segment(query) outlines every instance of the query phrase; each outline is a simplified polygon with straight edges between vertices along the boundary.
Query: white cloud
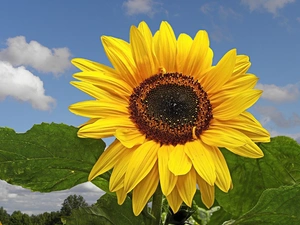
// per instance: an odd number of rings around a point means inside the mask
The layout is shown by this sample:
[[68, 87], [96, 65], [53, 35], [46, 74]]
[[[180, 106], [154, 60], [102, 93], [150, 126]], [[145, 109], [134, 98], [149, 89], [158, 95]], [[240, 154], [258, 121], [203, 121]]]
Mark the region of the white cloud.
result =
[[300, 145], [300, 133], [292, 133], [280, 132], [276, 130], [269, 130], [271, 137], [282, 136], [287, 136], [292, 138], [298, 142]]
[[200, 8], [200, 10], [203, 14], [216, 16], [216, 13], [220, 18], [221, 20], [232, 19], [239, 19], [239, 21], [242, 17], [241, 14], [238, 13], [231, 8], [226, 6], [220, 5], [218, 5], [214, 2], [204, 3]]
[[1, 206], [10, 214], [14, 211], [19, 210], [24, 213], [30, 214], [39, 214], [45, 212], [58, 211], [61, 209], [63, 201], [70, 195], [74, 194], [83, 196], [87, 203], [92, 204], [96, 202], [104, 192], [91, 183], [89, 182], [78, 185], [69, 190], [47, 193], [31, 192], [30, 190], [22, 188], [23, 187], [8, 184], [4, 181], [0, 180], [0, 192]]
[[126, 11], [127, 14], [130, 15], [141, 14], [145, 14], [150, 15], [150, 16], [154, 14], [154, 2], [151, 0], [128, 0], [124, 2], [123, 5], [125, 7]]
[[298, 84], [289, 84], [285, 86], [281, 87], [277, 86], [273, 84], [264, 84], [258, 83], [256, 86], [257, 89], [263, 90], [263, 93], [262, 98], [273, 102], [280, 103], [286, 102], [295, 101], [299, 98], [300, 95], [299, 86]]
[[28, 44], [24, 36], [19, 36], [7, 39], [7, 48], [0, 50], [0, 60], [8, 62], [14, 66], [18, 66], [22, 65], [25, 66], [29, 66], [41, 72], [46, 73], [52, 73], [58, 75], [62, 73], [71, 66], [69, 57], [70, 58], [71, 54], [68, 48], [56, 48], [50, 49], [42, 45], [36, 41], [30, 41]]
[[232, 8], [223, 6], [219, 6], [218, 13], [220, 16], [222, 20], [229, 18], [232, 18], [240, 20], [242, 19], [242, 17], [239, 13], [235, 12]]
[[262, 118], [260, 120], [263, 126], [264, 126], [270, 122], [272, 122], [277, 126], [283, 128], [288, 128], [298, 126], [300, 126], [300, 117], [298, 114], [294, 113], [288, 118], [287, 118], [276, 108], [272, 106], [257, 106], [256, 105], [255, 110], [262, 115]]
[[2, 100], [9, 96], [10, 96], [20, 101], [26, 102], [30, 102], [33, 108], [41, 110], [50, 110], [55, 104], [55, 99], [49, 96], [46, 96], [42, 81], [38, 77], [33, 75], [30, 71], [26, 70], [23, 66], [15, 68], [9, 63], [0, 61], [0, 100]]
[[204, 4], [200, 7], [200, 11], [205, 14], [208, 14], [212, 12], [213, 10], [214, 12], [214, 3], [206, 3]]
[[211, 22], [211, 26], [212, 32], [211, 31], [210, 36], [214, 41], [219, 42], [220, 42], [224, 40], [228, 41], [232, 41], [233, 38], [229, 29], [227, 26], [218, 25], [217, 23], [213, 22]]
[[248, 6], [249, 6], [250, 11], [259, 10], [260, 10], [264, 9], [273, 14], [276, 14], [278, 9], [284, 8], [286, 4], [295, 2], [295, 0], [241, 0], [242, 3]]
[[208, 17], [210, 21], [210, 25], [208, 29], [210, 30], [210, 37], [214, 40], [218, 42], [225, 40], [229, 41], [233, 39], [232, 38], [231, 32], [228, 25], [229, 20], [240, 21], [243, 19], [242, 15], [235, 11], [231, 8], [225, 5], [220, 5], [215, 2], [209, 2], [202, 5], [201, 5], [200, 9], [201, 13], [202, 13]]
[[297, 17], [296, 19], [300, 24], [300, 17]]

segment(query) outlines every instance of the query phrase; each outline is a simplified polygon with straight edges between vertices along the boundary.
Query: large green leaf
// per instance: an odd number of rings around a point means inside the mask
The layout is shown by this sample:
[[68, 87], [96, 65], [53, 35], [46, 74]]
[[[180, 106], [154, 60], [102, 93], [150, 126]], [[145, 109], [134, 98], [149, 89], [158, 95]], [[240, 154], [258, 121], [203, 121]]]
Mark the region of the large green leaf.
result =
[[[25, 133], [17, 133], [13, 130], [8, 128], [0, 128], [0, 179], [4, 180], [12, 184], [21, 186], [35, 191], [46, 192], [68, 189], [76, 185], [87, 181], [88, 174], [96, 161], [105, 148], [105, 144], [102, 140], [84, 139], [77, 138], [77, 128], [63, 124], [48, 124], [44, 123], [40, 125], [34, 125], [30, 130]], [[100, 179], [104, 187], [108, 186], [108, 175], [104, 174]]]
[[293, 139], [286, 137], [277, 137], [272, 139], [270, 143], [264, 143], [259, 145], [265, 155], [262, 159], [249, 159], [235, 155], [226, 150], [223, 151], [231, 173], [233, 181], [233, 189], [227, 194], [217, 190], [216, 199], [226, 212], [230, 213], [235, 218], [237, 218], [251, 209], [257, 202], [263, 191], [269, 188], [277, 188], [281, 186], [299, 183], [300, 179], [300, 145]]
[[[193, 217], [198, 223], [202, 225], [205, 224], [217, 225], [221, 224], [225, 221], [230, 220], [232, 217], [232, 215], [228, 213], [227, 213], [221, 206], [219, 210], [214, 210], [216, 211], [212, 212], [212, 209], [217, 209], [215, 208], [220, 206], [216, 199], [212, 207], [209, 209], [204, 205], [201, 199], [201, 195], [199, 190], [197, 190], [193, 200], [194, 200], [193, 208], [195, 211], [196, 212], [192, 215]], [[206, 213], [207, 222], [204, 220], [199, 219], [201, 215], [197, 215], [197, 211], [195, 209], [199, 207], [208, 213]], [[201, 216], [204, 217], [205, 219], [205, 216]], [[196, 205], [196, 206], [194, 205], [195, 203]]]
[[263, 192], [257, 204], [248, 212], [242, 216], [233, 223], [235, 225], [250, 225], [254, 224], [265, 225], [293, 225], [300, 224], [300, 185], [295, 185], [291, 186], [285, 186], [278, 188], [269, 189]]
[[110, 171], [107, 172], [97, 177], [91, 181], [92, 183], [104, 191], [109, 194], [111, 194], [115, 195], [115, 193], [114, 192], [110, 192], [109, 187], [109, 181], [111, 173]]
[[117, 205], [117, 197], [107, 194], [105, 194], [100, 198], [94, 206], [86, 208], [82, 208], [78, 209], [72, 211], [71, 217], [64, 217], [62, 220], [64, 224], [69, 225], [78, 225], [87, 224], [91, 225], [95, 224], [96, 225], [100, 224], [107, 225], [144, 225], [146, 220], [145, 216], [141, 213], [139, 216], [135, 216], [132, 211], [132, 205], [130, 198], [126, 198], [125, 202], [121, 205]]

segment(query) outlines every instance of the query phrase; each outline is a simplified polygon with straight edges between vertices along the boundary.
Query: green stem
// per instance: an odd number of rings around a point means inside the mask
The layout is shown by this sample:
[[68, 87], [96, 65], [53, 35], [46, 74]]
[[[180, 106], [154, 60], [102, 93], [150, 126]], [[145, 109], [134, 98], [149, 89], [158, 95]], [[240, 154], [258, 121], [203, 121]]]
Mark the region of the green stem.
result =
[[154, 220], [153, 218], [151, 225], [160, 225], [161, 223], [162, 204], [163, 195], [160, 186], [158, 186], [156, 191], [155, 192], [153, 196], [152, 208], [151, 213], [155, 218]]

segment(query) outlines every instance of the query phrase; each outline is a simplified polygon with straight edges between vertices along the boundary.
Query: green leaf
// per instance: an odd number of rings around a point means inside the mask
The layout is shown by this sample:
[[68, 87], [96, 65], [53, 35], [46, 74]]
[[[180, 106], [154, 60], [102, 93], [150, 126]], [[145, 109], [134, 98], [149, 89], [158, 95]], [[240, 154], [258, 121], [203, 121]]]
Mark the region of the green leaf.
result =
[[63, 218], [64, 224], [71, 225], [76, 225], [87, 224], [91, 225], [95, 224], [96, 225], [100, 224], [107, 225], [137, 225], [135, 224], [144, 225], [145, 223], [145, 218], [142, 213], [138, 216], [134, 216], [132, 209], [131, 200], [127, 197], [125, 201], [122, 205], [117, 205], [117, 199], [114, 195], [105, 194], [100, 198], [94, 206], [87, 208], [82, 208], [73, 210], [71, 216]]
[[230, 220], [232, 217], [232, 215], [228, 213], [221, 207], [221, 209], [213, 213], [213, 215], [212, 215], [208, 224], [211, 225], [220, 225], [224, 222]]
[[[40, 125], [34, 125], [30, 130], [25, 133], [17, 133], [13, 130], [8, 128], [0, 128], [0, 179], [4, 180], [11, 184], [18, 185], [35, 191], [46, 192], [68, 189], [81, 183], [86, 182], [90, 171], [96, 161], [105, 148], [105, 144], [102, 140], [86, 139], [77, 138], [77, 128], [63, 124], [48, 124], [44, 123]], [[108, 182], [107, 173], [101, 176], [103, 183]]]
[[262, 159], [250, 159], [238, 156], [229, 152], [230, 151], [224, 150], [223, 152], [230, 170], [233, 182], [233, 189], [228, 192], [230, 193], [224, 193], [219, 190], [216, 191], [216, 199], [226, 212], [230, 213], [235, 218], [237, 218], [251, 209], [257, 202], [264, 190], [271, 188], [277, 188], [284, 185], [289, 186], [300, 182], [300, 145], [293, 139], [286, 137], [276, 137], [271, 139], [271, 143], [264, 143], [259, 145], [265, 155]]
[[108, 172], [103, 174], [97, 177], [91, 181], [91, 182], [102, 190], [109, 194], [111, 194], [115, 195], [115, 193], [114, 192], [110, 192], [109, 187], [109, 181], [111, 173], [110, 171]]
[[291, 186], [285, 186], [278, 188], [274, 188], [264, 191], [259, 200], [257, 204], [248, 212], [242, 216], [233, 223], [235, 225], [250, 225], [254, 224], [265, 225], [285, 225], [300, 224], [300, 210], [299, 212], [300, 204], [300, 185], [295, 185]]
[[206, 221], [199, 219], [199, 215], [194, 215], [198, 212], [196, 212], [192, 215], [195, 220], [196, 221], [200, 224], [203, 225], [207, 223], [213, 225], [217, 224], [221, 224], [225, 221], [230, 220], [232, 217], [232, 215], [228, 213], [221, 207], [220, 209], [213, 212], [210, 212], [210, 210], [219, 206], [221, 205], [219, 204], [216, 199], [212, 207], [209, 209], [204, 205], [201, 199], [201, 195], [199, 190], [197, 190], [193, 200], [196, 205], [196, 207], [193, 203], [193, 209], [197, 208], [199, 207], [208, 212], [209, 212], [209, 220]]

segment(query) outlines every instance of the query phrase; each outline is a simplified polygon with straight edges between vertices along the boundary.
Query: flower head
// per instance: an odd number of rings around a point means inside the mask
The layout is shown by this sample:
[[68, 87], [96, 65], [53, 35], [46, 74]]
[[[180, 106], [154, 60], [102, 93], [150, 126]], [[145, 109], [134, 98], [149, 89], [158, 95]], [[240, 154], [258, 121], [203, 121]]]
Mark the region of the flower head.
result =
[[246, 110], [258, 100], [262, 91], [253, 89], [258, 79], [255, 75], [246, 73], [250, 66], [249, 57], [237, 54], [235, 49], [228, 51], [216, 65], [212, 66], [213, 52], [209, 46], [209, 39], [206, 31], [200, 29], [193, 39], [188, 35], [183, 33], [176, 39], [172, 27], [166, 22], [162, 22], [159, 30], [153, 35], [145, 22], [141, 22], [138, 27], [132, 26], [130, 30], [130, 42], [107, 36], [101, 38], [107, 56], [114, 68], [84, 59], [73, 59], [72, 63], [83, 71], [73, 75], [79, 81], [71, 83], [96, 99], [72, 104], [69, 109], [74, 113], [91, 119], [78, 130], [78, 136], [85, 138], [102, 138], [116, 136], [115, 140], [104, 152], [94, 166], [89, 176], [90, 180], [113, 168], [110, 180], [110, 190], [116, 192], [119, 204], [123, 203], [127, 194], [132, 191], [133, 211], [138, 215], [156, 190], [159, 184], [173, 211], [177, 212], [183, 201], [190, 207], [198, 184], [202, 200], [207, 207], [211, 207], [214, 201], [214, 189], [216, 184], [222, 191], [227, 192], [232, 186], [231, 176], [224, 158], [218, 147], [224, 147], [236, 154], [247, 157], [256, 158], [262, 157], [263, 153], [254, 142], [268, 142], [270, 138], [269, 134], [253, 116]]

